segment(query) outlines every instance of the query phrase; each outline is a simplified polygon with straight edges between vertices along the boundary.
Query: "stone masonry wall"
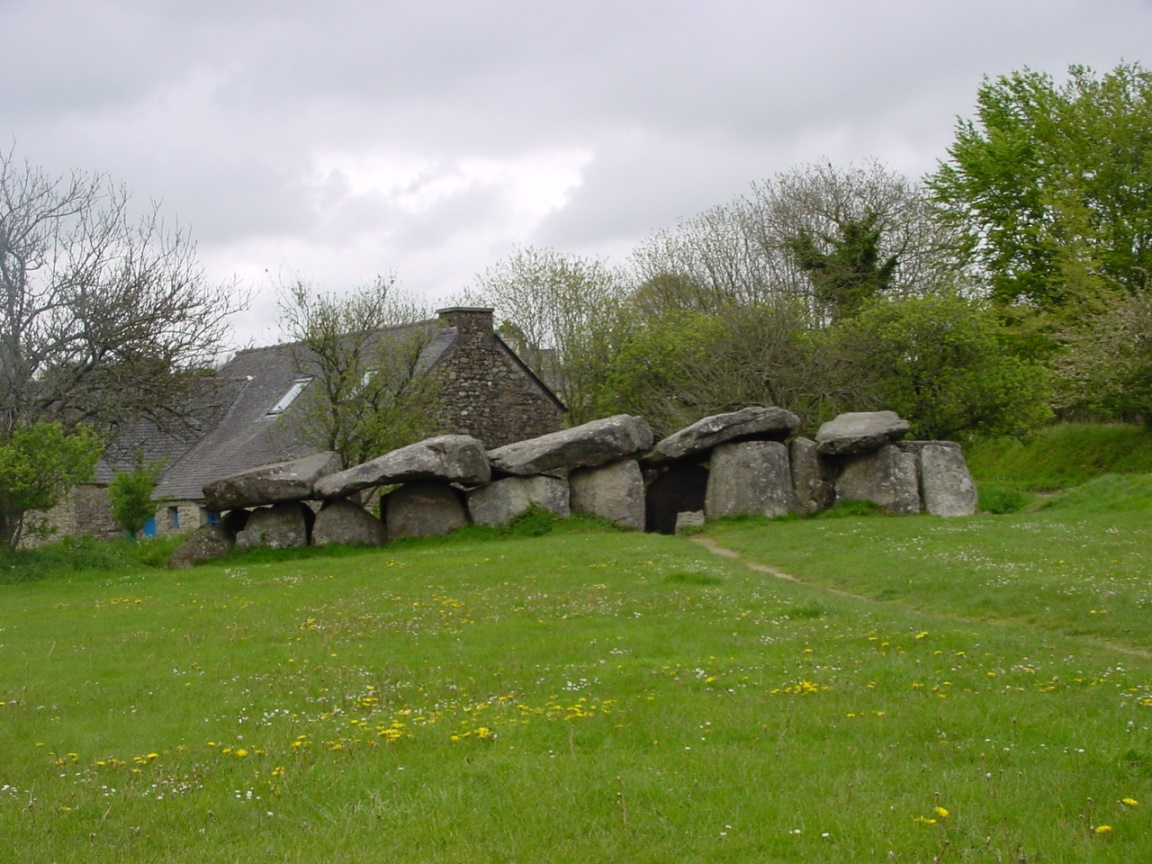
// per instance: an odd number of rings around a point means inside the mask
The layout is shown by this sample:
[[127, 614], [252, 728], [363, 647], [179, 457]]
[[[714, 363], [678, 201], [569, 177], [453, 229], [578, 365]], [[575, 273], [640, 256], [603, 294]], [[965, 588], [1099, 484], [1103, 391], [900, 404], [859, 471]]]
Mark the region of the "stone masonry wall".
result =
[[[50, 542], [65, 536], [89, 536], [101, 539], [114, 539], [124, 534], [112, 518], [106, 487], [87, 485], [73, 488], [59, 504], [47, 511], [30, 511], [25, 517], [28, 528], [47, 523], [53, 533], [46, 539]], [[35, 545], [39, 542], [27, 529], [22, 545]]]
[[441, 310], [441, 320], [456, 329], [459, 338], [435, 369], [441, 391], [435, 413], [440, 432], [472, 435], [493, 448], [560, 430], [563, 426], [563, 412], [498, 340], [493, 331], [493, 313], [492, 309], [455, 308]]

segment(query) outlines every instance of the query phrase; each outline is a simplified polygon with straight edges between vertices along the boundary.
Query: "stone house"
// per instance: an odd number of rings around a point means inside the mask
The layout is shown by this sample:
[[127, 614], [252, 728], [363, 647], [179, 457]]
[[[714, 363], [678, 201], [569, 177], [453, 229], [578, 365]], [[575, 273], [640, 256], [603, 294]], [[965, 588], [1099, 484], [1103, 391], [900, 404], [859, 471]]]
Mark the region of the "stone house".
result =
[[[109, 449], [97, 470], [96, 484], [76, 489], [49, 517], [63, 533], [116, 536], [120, 533], [110, 516], [105, 490], [115, 471], [132, 467], [137, 450], [149, 460], [167, 460], [155, 496], [165, 501], [148, 532], [163, 534], [192, 530], [217, 517], [202, 505], [203, 484], [266, 464], [309, 454], [314, 449], [300, 440], [291, 423], [312, 381], [299, 345], [283, 344], [240, 351], [218, 372], [216, 397], [187, 431], [166, 433], [144, 423], [124, 433]], [[565, 406], [547, 384], [516, 355], [494, 330], [493, 308], [455, 307], [438, 310], [438, 318], [381, 332], [382, 343], [400, 342], [417, 330], [422, 342], [418, 363], [419, 374], [434, 376], [436, 398], [427, 408], [438, 434], [455, 433], [472, 435], [491, 448], [563, 429]]]

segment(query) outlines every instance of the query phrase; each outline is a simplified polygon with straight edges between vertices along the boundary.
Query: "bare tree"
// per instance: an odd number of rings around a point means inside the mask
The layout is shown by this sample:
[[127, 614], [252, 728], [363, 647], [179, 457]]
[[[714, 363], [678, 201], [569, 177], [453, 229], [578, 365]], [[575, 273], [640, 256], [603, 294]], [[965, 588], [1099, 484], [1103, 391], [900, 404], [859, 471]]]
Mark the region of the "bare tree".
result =
[[300, 281], [281, 292], [281, 329], [294, 343], [294, 359], [301, 373], [312, 378], [300, 407], [285, 418], [300, 439], [320, 449], [338, 451], [346, 465], [355, 465], [422, 438], [434, 432], [433, 412], [427, 410], [437, 396], [436, 379], [426, 373], [425, 350], [440, 328], [419, 303], [401, 293], [390, 275], [345, 295], [318, 292]]
[[105, 175], [76, 172], [56, 178], [8, 153], [0, 153], [0, 413], [0, 437], [38, 422], [63, 422], [67, 427], [83, 423], [104, 431], [143, 417], [166, 427], [186, 417], [189, 402], [210, 384], [209, 368], [226, 332], [226, 318], [246, 303], [234, 284], [209, 285], [197, 260], [195, 246], [183, 230], [166, 228], [155, 203], [139, 221], [132, 216], [129, 194]]
[[[861, 165], [840, 169], [826, 162], [804, 165], [752, 185], [751, 195], [744, 199], [750, 242], [766, 257], [782, 256], [782, 271], [791, 284], [801, 283], [800, 292], [813, 293], [809, 274], [804, 273], [791, 249], [797, 237], [838, 237], [846, 227], [867, 222], [876, 230], [880, 257], [895, 260], [890, 289], [897, 295], [907, 296], [935, 291], [943, 286], [954, 287], [963, 274], [958, 265], [959, 233], [940, 224], [921, 185], [873, 160]], [[822, 252], [832, 252], [830, 240]]]
[[601, 261], [532, 247], [521, 248], [477, 277], [465, 299], [493, 306], [504, 321], [500, 329], [520, 356], [559, 394], [567, 406], [570, 423], [577, 424], [595, 418], [597, 395], [621, 330], [628, 325], [622, 306], [627, 290], [628, 276]]
[[724, 307], [801, 300], [810, 307], [813, 325], [827, 323], [810, 270], [801, 267], [796, 255], [797, 240], [806, 237], [816, 240], [816, 253], [833, 253], [833, 244], [823, 238], [841, 237], [847, 227], [869, 221], [878, 233], [878, 251], [883, 260], [894, 259], [890, 288], [899, 296], [933, 291], [943, 285], [954, 286], [963, 275], [956, 266], [957, 234], [934, 220], [932, 208], [917, 184], [873, 161], [859, 167], [840, 169], [828, 164], [803, 165], [752, 185], [750, 193], [681, 222], [676, 228], [656, 233], [633, 253], [632, 264], [638, 280], [651, 296], [644, 298], [648, 306], [665, 294], [668, 306], [712, 313]]

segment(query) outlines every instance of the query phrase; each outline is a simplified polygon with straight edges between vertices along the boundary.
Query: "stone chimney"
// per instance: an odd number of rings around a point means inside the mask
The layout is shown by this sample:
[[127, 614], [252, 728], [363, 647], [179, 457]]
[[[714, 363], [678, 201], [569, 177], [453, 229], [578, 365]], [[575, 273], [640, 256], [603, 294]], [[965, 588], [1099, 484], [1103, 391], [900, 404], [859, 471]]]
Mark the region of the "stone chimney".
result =
[[455, 329], [461, 338], [472, 338], [477, 336], [492, 335], [494, 331], [494, 309], [489, 307], [450, 307], [438, 310], [437, 315], [444, 324]]

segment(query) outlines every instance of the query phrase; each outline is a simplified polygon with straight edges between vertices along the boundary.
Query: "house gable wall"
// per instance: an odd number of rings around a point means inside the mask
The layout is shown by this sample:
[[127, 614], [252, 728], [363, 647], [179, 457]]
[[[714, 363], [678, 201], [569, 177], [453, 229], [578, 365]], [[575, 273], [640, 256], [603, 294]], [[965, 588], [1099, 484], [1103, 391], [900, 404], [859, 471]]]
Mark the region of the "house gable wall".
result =
[[439, 390], [434, 416], [441, 431], [475, 436], [491, 448], [560, 430], [564, 424], [564, 407], [515, 356], [494, 332], [492, 308], [456, 307], [439, 311], [441, 321], [456, 330], [457, 338], [431, 371], [437, 377]]

